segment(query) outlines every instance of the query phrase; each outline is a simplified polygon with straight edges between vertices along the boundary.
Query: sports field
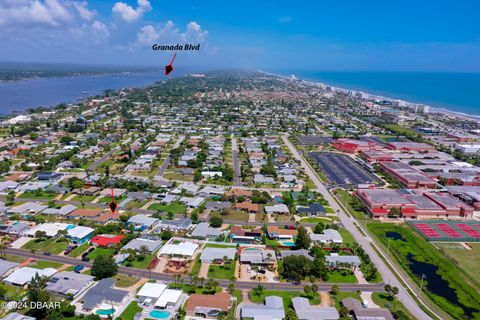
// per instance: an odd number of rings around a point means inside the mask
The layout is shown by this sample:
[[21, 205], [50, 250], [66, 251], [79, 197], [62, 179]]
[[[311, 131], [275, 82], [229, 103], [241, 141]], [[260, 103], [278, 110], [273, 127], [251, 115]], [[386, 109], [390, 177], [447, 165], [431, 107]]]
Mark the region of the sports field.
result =
[[409, 224], [421, 235], [429, 241], [456, 242], [480, 242], [480, 222], [474, 221], [455, 221], [433, 220], [427, 220], [425, 221], [410, 221]]

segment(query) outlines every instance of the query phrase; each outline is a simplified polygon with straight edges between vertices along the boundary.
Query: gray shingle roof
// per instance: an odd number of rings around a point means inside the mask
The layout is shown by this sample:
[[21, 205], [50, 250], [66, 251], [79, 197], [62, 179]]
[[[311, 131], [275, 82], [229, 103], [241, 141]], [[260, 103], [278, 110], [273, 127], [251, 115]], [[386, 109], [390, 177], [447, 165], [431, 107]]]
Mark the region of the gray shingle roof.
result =
[[99, 304], [107, 300], [113, 302], [120, 303], [129, 293], [126, 291], [111, 288], [115, 285], [115, 281], [113, 278], [101, 279], [93, 288], [89, 289], [83, 298], [84, 301], [83, 306], [84, 309], [92, 309]]

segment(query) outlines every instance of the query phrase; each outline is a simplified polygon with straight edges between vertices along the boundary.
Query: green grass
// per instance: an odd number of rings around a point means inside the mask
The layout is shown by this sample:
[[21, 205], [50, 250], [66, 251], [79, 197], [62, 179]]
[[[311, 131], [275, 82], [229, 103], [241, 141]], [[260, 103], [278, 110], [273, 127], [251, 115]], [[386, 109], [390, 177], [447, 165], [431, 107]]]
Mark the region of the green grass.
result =
[[68, 247], [69, 243], [69, 241], [61, 241], [64, 240], [60, 238], [60, 239], [50, 238], [52, 239], [40, 240], [36, 239], [32, 240], [25, 244], [22, 248], [28, 250], [45, 251], [50, 252], [54, 254], [58, 254], [62, 252]]
[[6, 284], [2, 283], [0, 283], [0, 288], [5, 292], [4, 297], [5, 295], [6, 300], [13, 300], [20, 301], [22, 297], [26, 294], [26, 290], [20, 287]]
[[216, 248], [236, 248], [236, 246], [228, 245], [219, 244], [215, 243], [208, 243], [206, 244], [205, 244], [204, 248], [209, 248], [207, 247]]
[[254, 303], [259, 303], [264, 304], [266, 296], [278, 296], [282, 298], [284, 304], [285, 312], [292, 304], [291, 300], [295, 297], [304, 297], [309, 299], [311, 304], [315, 305], [320, 303], [320, 297], [318, 293], [314, 295], [307, 295], [303, 292], [285, 291], [266, 290], [259, 296], [254, 294], [253, 291], [250, 291], [250, 300]]
[[25, 192], [21, 194], [18, 198], [26, 199], [43, 200], [50, 200], [54, 199], [57, 195], [56, 193], [47, 192], [41, 191], [43, 192], [34, 191], [30, 191], [32, 192]]
[[64, 264], [60, 263], [42, 260], [37, 260], [36, 262], [29, 265], [29, 267], [35, 268], [37, 269], [52, 268], [56, 269], [62, 266]]
[[344, 245], [345, 244], [349, 243], [352, 244], [356, 242], [354, 238], [350, 232], [347, 229], [343, 228], [339, 228], [338, 231], [340, 234], [343, 240]]
[[408, 318], [409, 319], [415, 319], [410, 313], [406, 307], [402, 304], [402, 302], [397, 299], [391, 301], [385, 293], [375, 292], [376, 293], [372, 293], [372, 299], [375, 304], [382, 308], [386, 308], [393, 312], [396, 311], [402, 311]]
[[184, 204], [180, 203], [173, 203], [166, 205], [161, 204], [157, 203], [155, 203], [148, 207], [149, 211], [150, 210], [160, 211], [169, 213], [178, 214], [182, 214], [186, 213], [187, 208]]
[[73, 197], [72, 201], [77, 201], [90, 202], [97, 198], [97, 196], [80, 195], [76, 195], [78, 196]]
[[[421, 281], [420, 277], [415, 274], [411, 268], [411, 262], [407, 257], [419, 262], [428, 263], [438, 268], [437, 273], [441, 278], [447, 282], [449, 287], [454, 290], [459, 303], [457, 304], [429, 291], [427, 285], [423, 286], [424, 291], [428, 297], [439, 307], [453, 318], [458, 319], [466, 318], [461, 305], [478, 310], [474, 315], [474, 319], [480, 319], [480, 294], [477, 286], [476, 288], [473, 282], [469, 280], [457, 265], [435, 248], [426, 240], [414, 231], [410, 226], [375, 222], [368, 223], [369, 230], [382, 244], [384, 248], [389, 247], [390, 254], [396, 261], [419, 286]], [[387, 245], [387, 232], [395, 232], [401, 235], [402, 239], [395, 240], [390, 238]]]
[[221, 279], [225, 279], [230, 280], [234, 276], [235, 270], [235, 260], [233, 263], [224, 265], [215, 265], [211, 264], [209, 267], [208, 275], [208, 278]]
[[9, 261], [14, 262], [20, 263], [24, 262], [27, 258], [19, 256], [12, 255], [10, 254], [5, 254], [4, 258], [3, 256], [2, 258]]
[[436, 245], [440, 251], [453, 260], [458, 266], [461, 269], [479, 286], [480, 284], [480, 272], [478, 272], [478, 268], [480, 265], [480, 243], [467, 243], [471, 247], [471, 251], [458, 244], [454, 245], [445, 243], [438, 243], [434, 245]]
[[115, 286], [117, 287], [124, 288], [132, 286], [140, 280], [140, 278], [124, 275], [118, 274], [115, 276], [116, 282]]
[[86, 250], [90, 247], [89, 243], [84, 243], [73, 250], [67, 255], [70, 257], [74, 257], [74, 258], [78, 257]]
[[357, 283], [357, 280], [354, 274], [343, 275], [338, 271], [334, 270], [336, 271], [332, 271], [328, 272], [329, 277], [328, 280], [329, 283]]
[[332, 300], [333, 300], [338, 311], [341, 307], [341, 301], [346, 298], [354, 298], [362, 302], [362, 300], [360, 294], [356, 292], [352, 292], [342, 291], [336, 294], [332, 294], [330, 295]]
[[331, 222], [333, 220], [329, 217], [311, 217], [307, 218], [302, 218], [300, 221], [300, 222], [305, 223], [315, 223], [315, 224], [320, 222], [327, 223]]
[[119, 318], [123, 320], [133, 320], [136, 313], [143, 311], [142, 310], [142, 308], [138, 306], [137, 302], [136, 301], [132, 301], [120, 316]]
[[114, 255], [115, 250], [112, 248], [106, 248], [99, 247], [95, 248], [88, 256], [91, 260], [93, 260], [97, 257], [101, 255], [112, 256]]
[[127, 262], [127, 260], [124, 264], [129, 266], [130, 267], [141, 269], [146, 269], [150, 264], [154, 258], [156, 254], [157, 253], [153, 253], [149, 255], [142, 259], [139, 257], [138, 257], [134, 260], [131, 262]]
[[193, 276], [198, 276], [199, 272], [201, 268], [202, 262], [200, 260], [200, 255], [197, 255], [197, 257], [195, 261], [195, 263], [192, 269], [191, 274]]
[[[112, 198], [111, 196], [107, 196], [107, 197], [100, 198], [100, 199], [97, 203], [108, 204], [112, 202]], [[124, 195], [120, 197], [114, 197], [115, 202], [118, 204], [128, 197]]]
[[210, 216], [218, 216], [224, 219], [231, 220], [235, 220], [246, 221], [248, 218], [248, 213], [243, 211], [237, 210], [233, 210], [229, 209], [224, 212], [226, 213], [222, 215], [218, 212], [212, 212], [211, 211]]

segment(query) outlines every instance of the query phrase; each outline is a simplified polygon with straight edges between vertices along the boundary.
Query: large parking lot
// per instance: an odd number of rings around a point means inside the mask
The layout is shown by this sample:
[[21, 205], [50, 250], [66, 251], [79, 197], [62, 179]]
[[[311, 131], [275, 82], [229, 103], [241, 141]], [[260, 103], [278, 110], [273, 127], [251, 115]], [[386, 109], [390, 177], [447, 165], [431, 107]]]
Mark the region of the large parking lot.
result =
[[315, 135], [310, 135], [306, 136], [299, 136], [298, 139], [298, 143], [301, 145], [310, 146], [314, 146], [333, 143], [331, 142], [334, 140], [330, 137]]
[[380, 184], [381, 180], [354, 161], [351, 157], [342, 154], [325, 152], [314, 152], [309, 154], [314, 160], [318, 164], [329, 180], [331, 184], [342, 186], [351, 186], [361, 184], [369, 184], [371, 183]]

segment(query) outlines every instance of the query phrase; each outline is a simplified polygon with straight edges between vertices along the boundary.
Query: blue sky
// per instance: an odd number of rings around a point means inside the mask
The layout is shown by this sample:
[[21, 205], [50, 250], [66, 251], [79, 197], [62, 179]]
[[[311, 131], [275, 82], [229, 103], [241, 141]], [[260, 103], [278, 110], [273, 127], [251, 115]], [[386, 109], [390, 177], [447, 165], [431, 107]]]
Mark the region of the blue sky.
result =
[[268, 70], [355, 71], [480, 71], [480, 1], [409, 1], [360, 1], [356, 0], [330, 1], [231, 1], [97, 0], [0, 0], [0, 61], [34, 61], [150, 65], [163, 64], [171, 58], [171, 53], [151, 51], [151, 44], [201, 43], [202, 50], [198, 53], [178, 52], [176, 66], [211, 67], [256, 68]]

